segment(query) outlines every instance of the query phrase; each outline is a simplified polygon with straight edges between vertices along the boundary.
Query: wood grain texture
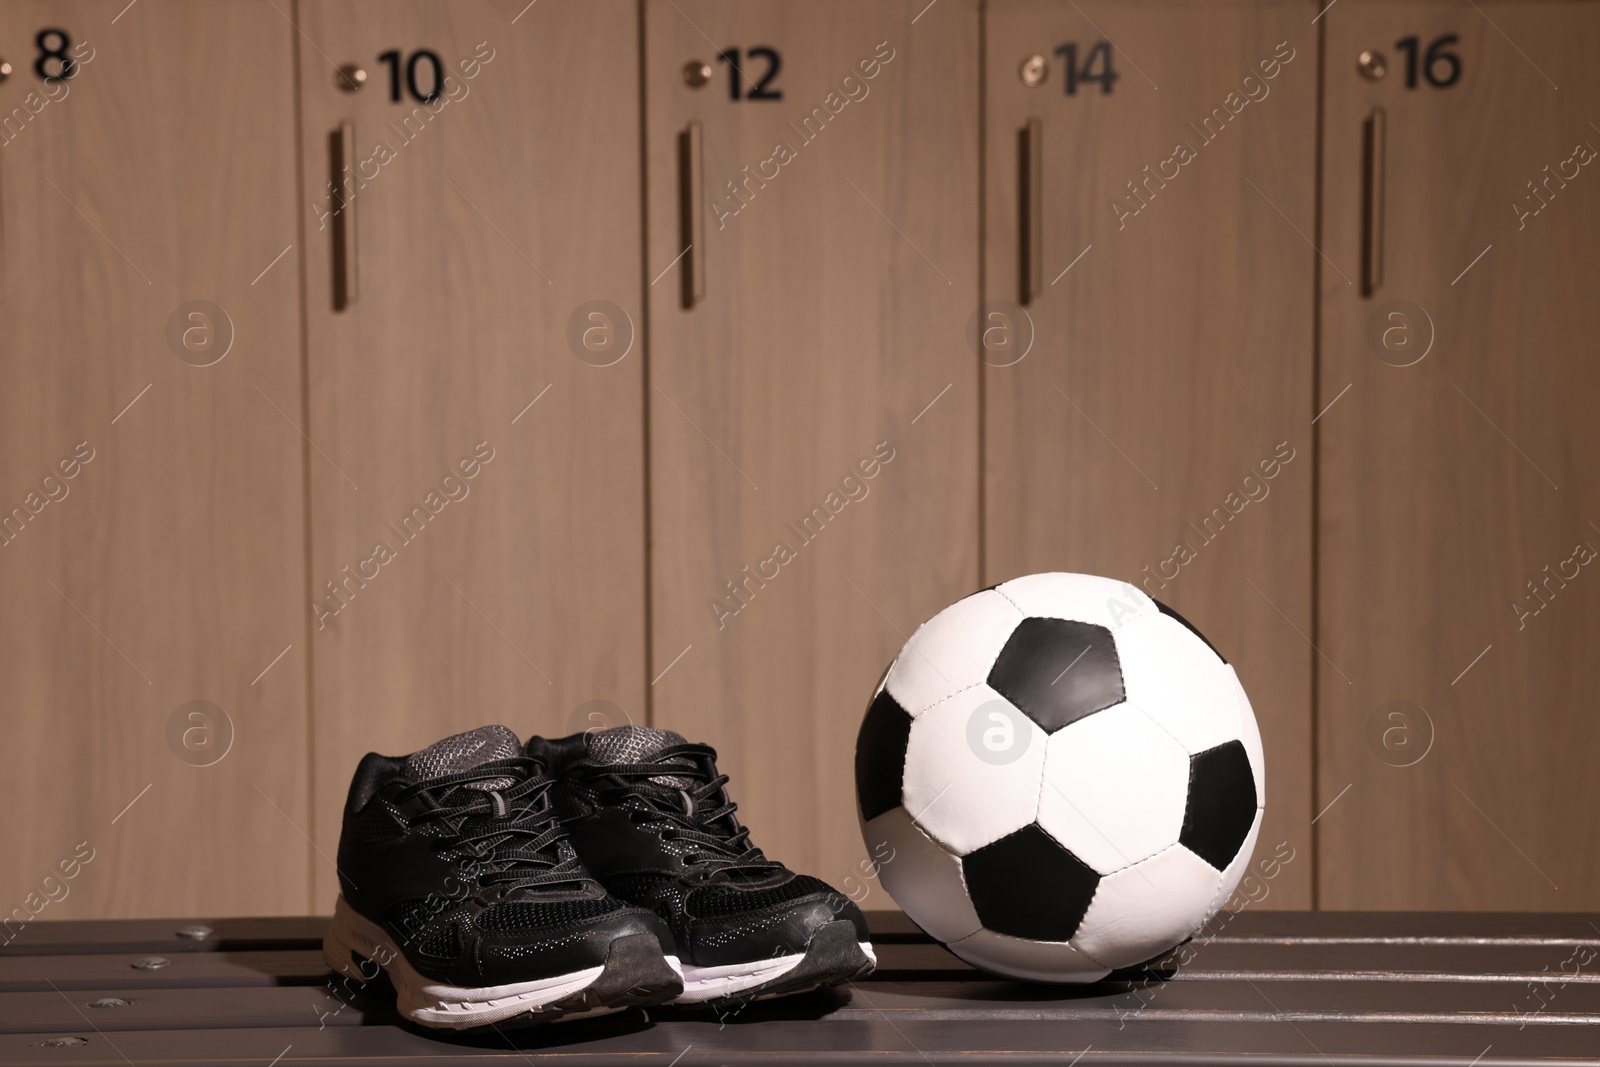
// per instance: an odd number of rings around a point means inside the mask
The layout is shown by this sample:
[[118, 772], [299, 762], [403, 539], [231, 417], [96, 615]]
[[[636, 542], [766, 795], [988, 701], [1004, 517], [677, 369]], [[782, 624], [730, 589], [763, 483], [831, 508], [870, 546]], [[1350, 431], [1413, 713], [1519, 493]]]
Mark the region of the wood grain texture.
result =
[[[1041, 0], [996, 0], [986, 9], [985, 300], [1011, 303], [990, 326], [1021, 330], [1019, 269], [1018, 132], [1037, 118], [1041, 145], [1041, 291], [1026, 307], [1033, 347], [996, 349], [985, 372], [985, 583], [1041, 570], [1079, 571], [1121, 577], [1184, 614], [1224, 653], [1249, 693], [1265, 742], [1268, 793], [1262, 844], [1288, 840], [1309, 858], [1311, 677], [1312, 326], [1315, 114], [1317, 69], [1316, 34], [1303, 4], [1046, 3]], [[1080, 74], [1097, 42], [1114, 40], [1112, 92], [1083, 79], [1069, 96], [1059, 46], [1074, 43]], [[1286, 867], [1268, 907], [1304, 906], [1310, 902], [1311, 863]], [[1018, 69], [1034, 53], [1051, 63], [1043, 85], [1025, 86]]]
[[[1600, 902], [1600, 855], [1586, 845], [1597, 833], [1592, 764], [1600, 733], [1589, 708], [1600, 672], [1592, 652], [1600, 618], [1600, 578], [1574, 559], [1574, 548], [1600, 549], [1594, 464], [1600, 441], [1592, 411], [1600, 374], [1588, 352], [1600, 318], [1591, 291], [1600, 263], [1593, 236], [1600, 223], [1600, 190], [1593, 166], [1571, 162], [1575, 146], [1599, 147], [1600, 77], [1589, 58], [1600, 43], [1600, 7], [1574, 3], [1357, 3], [1327, 14], [1323, 240], [1328, 259], [1350, 273], [1360, 258], [1361, 127], [1375, 107], [1385, 110], [1387, 131], [1383, 285], [1365, 300], [1332, 269], [1322, 271], [1322, 395], [1348, 394], [1322, 421], [1318, 642], [1343, 673], [1319, 673], [1319, 805], [1351, 783], [1348, 795], [1319, 823], [1320, 902], [1332, 907], [1584, 909]], [[1393, 42], [1418, 34], [1422, 46], [1454, 33], [1463, 74], [1454, 87], [1406, 89], [1404, 59]], [[1431, 722], [1431, 749], [1420, 716], [1378, 722], [1378, 743], [1368, 743], [1372, 717], [1396, 699], [1421, 707]], [[1389, 76], [1376, 83], [1358, 77], [1354, 57], [1365, 48], [1388, 54]], [[1393, 328], [1387, 363], [1368, 337]], [[1421, 309], [1388, 319], [1397, 299]]]
[[[647, 157], [651, 342], [652, 722], [715, 745], [755, 839], [776, 857], [860, 894], [873, 884], [862, 875], [853, 778], [854, 739], [874, 684], [903, 641], [922, 620], [977, 586], [977, 370], [962, 334], [978, 298], [978, 16], [975, 2], [820, 3], [778, 6], [707, 0], [646, 0]], [[678, 138], [692, 119], [703, 126], [705, 300], [689, 311], [681, 306]], [[782, 56], [777, 100], [730, 100], [727, 68], [716, 51], [770, 46]], [[697, 91], [681, 73], [691, 59], [713, 64], [713, 80]], [[766, 62], [746, 57], [746, 75], [758, 85]]]
[[[578, 4], [306, 1], [300, 10], [308, 313], [313, 554], [308, 619], [315, 657], [316, 840], [331, 855], [350, 775], [363, 752], [409, 752], [455, 731], [502, 720], [520, 733], [564, 734], [606, 719], [644, 718], [645, 567], [641, 345], [581, 360], [569, 346], [569, 331], [608, 327], [579, 315], [581, 305], [604, 299], [622, 310], [610, 329], [642, 328], [636, 7], [625, 0]], [[356, 300], [348, 310], [333, 311], [327, 196], [328, 135], [346, 119], [355, 126]], [[411, 54], [424, 47], [437, 53], [451, 77], [437, 106], [391, 100], [386, 50], [402, 50], [402, 94]], [[359, 93], [339, 89], [335, 65], [361, 63], [371, 78]], [[319, 862], [317, 898], [333, 898], [332, 865]], [[417, 77], [426, 93], [431, 73], [424, 60]]]
[[[7, 387], [0, 394], [0, 499], [5, 521], [0, 554], [0, 674], [4, 684], [5, 788], [14, 808], [0, 827], [0, 902], [14, 933], [19, 919], [161, 914], [175, 910], [297, 912], [307, 907], [310, 851], [296, 827], [307, 825], [305, 649], [299, 590], [305, 580], [301, 439], [272, 404], [298, 419], [301, 385], [297, 261], [277, 254], [296, 240], [292, 30], [265, 0], [215, 2], [54, 0], [8, 3], [0, 11], [0, 51], [15, 69], [0, 87], [0, 357]], [[47, 85], [33, 70], [44, 28], [64, 30], [79, 61], [74, 77]], [[169, 346], [169, 320], [193, 299], [217, 304], [231, 324], [231, 346], [220, 321], [175, 319], [190, 346]], [[194, 699], [215, 703], [232, 723], [231, 749], [221, 717], [180, 721], [177, 748], [169, 747], [169, 718]]]

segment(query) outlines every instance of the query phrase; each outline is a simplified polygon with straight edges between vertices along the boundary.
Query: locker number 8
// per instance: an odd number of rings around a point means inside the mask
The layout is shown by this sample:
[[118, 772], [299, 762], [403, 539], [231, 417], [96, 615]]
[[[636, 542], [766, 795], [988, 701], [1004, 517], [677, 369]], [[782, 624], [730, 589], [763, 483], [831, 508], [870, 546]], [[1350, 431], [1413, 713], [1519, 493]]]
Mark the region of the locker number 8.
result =
[[33, 67], [36, 73], [43, 80], [63, 80], [72, 78], [77, 73], [77, 63], [66, 53], [71, 44], [71, 38], [63, 29], [47, 28], [38, 32], [35, 41], [40, 52]]

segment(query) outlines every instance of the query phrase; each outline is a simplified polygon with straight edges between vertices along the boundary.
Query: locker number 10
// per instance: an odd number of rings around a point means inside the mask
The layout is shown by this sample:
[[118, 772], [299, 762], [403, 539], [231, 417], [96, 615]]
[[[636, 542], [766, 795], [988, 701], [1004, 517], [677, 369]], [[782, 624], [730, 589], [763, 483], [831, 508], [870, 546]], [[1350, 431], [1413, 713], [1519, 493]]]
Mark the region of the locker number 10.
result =
[[[378, 60], [389, 67], [390, 100], [399, 103], [402, 99], [402, 59], [404, 68], [404, 86], [412, 98], [423, 103], [432, 103], [440, 97], [444, 84], [443, 64], [438, 54], [430, 49], [416, 50], [406, 58], [399, 49], [392, 49], [378, 55]], [[420, 70], [424, 66], [428, 68], [426, 76], [426, 92], [423, 87], [423, 77], [419, 76]]]

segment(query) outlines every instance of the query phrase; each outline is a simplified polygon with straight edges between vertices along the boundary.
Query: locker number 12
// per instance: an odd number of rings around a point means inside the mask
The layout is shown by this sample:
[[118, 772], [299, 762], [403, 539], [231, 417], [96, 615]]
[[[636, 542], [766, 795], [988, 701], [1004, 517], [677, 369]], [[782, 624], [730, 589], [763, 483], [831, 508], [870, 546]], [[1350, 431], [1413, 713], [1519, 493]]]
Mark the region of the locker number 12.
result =
[[774, 101], [782, 99], [782, 90], [772, 86], [781, 68], [781, 56], [776, 49], [766, 46], [756, 46], [746, 50], [745, 55], [752, 61], [759, 59], [765, 61], [765, 69], [758, 79], [751, 79], [745, 72], [741, 62], [741, 51], [737, 46], [725, 49], [718, 53], [718, 61], [729, 65], [730, 100], [740, 102], [743, 86], [748, 83], [748, 92], [743, 93], [743, 99], [753, 101], [759, 100]]

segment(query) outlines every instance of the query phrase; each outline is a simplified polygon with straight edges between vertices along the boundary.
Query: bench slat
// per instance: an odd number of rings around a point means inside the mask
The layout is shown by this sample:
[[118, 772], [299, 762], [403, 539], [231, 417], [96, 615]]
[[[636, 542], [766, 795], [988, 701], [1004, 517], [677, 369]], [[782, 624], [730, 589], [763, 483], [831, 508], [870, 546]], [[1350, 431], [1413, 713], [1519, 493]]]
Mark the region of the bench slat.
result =
[[[1097, 986], [1072, 995], [1045, 988], [990, 980], [959, 983], [860, 982], [849, 997], [827, 995], [757, 1004], [740, 1014], [740, 1023], [829, 1007], [828, 1023], [881, 1014], [895, 1020], [1005, 1019], [1021, 1022], [1102, 1019], [1133, 1027], [1153, 1018], [1271, 1022], [1282, 1016], [1297, 1020], [1400, 1021], [1519, 1026], [1600, 1025], [1600, 988], [1592, 985], [1546, 990], [1542, 999], [1489, 985], [1412, 983], [1400, 995], [1386, 982], [1256, 983], [1229, 981]], [[94, 1026], [104, 1031], [382, 1025], [398, 1022], [391, 993], [382, 985], [337, 996], [324, 987], [129, 988], [0, 993], [0, 1033], [48, 1033]], [[94, 1008], [91, 1003], [108, 997], [129, 1001], [126, 1006]], [[650, 1014], [658, 1021], [668, 1021], [681, 1013], [659, 1008]]]
[[346, 1027], [123, 1032], [112, 1035], [81, 1029], [65, 1036], [86, 1038], [89, 1044], [73, 1048], [42, 1047], [40, 1035], [0, 1035], [0, 1061], [19, 1067], [160, 1065], [247, 1064], [283, 1067], [334, 1067], [342, 1063], [401, 1063], [437, 1067], [491, 1060], [508, 1065], [527, 1064], [535, 1051], [540, 1064], [672, 1063], [679, 1055], [689, 1062], [745, 1065], [872, 1063], [893, 1064], [1069, 1064], [1082, 1054], [1084, 1067], [1167, 1064], [1199, 1066], [1238, 1060], [1288, 1067], [1519, 1067], [1532, 1061], [1561, 1060], [1569, 1067], [1596, 1064], [1596, 1029], [1584, 1026], [1480, 1026], [1382, 1022], [1237, 1022], [1152, 1018], [1122, 1029], [1110, 1019], [1022, 1024], [1012, 1020], [925, 1021], [859, 1017], [819, 1025], [813, 1020], [763, 1020], [757, 1025], [719, 1025], [716, 1020], [649, 1025], [634, 1012], [631, 1019], [565, 1023], [542, 1029], [452, 1041], [395, 1027]]
[[[1600, 960], [1588, 949], [1540, 944], [1513, 945], [1292, 943], [1260, 942], [1191, 945], [1189, 962], [1170, 972], [1173, 982], [1195, 982], [1242, 977], [1258, 981], [1391, 981], [1397, 985], [1419, 981], [1524, 986], [1531, 982], [1539, 986], [1600, 984]], [[132, 966], [150, 953], [70, 954], [30, 957], [0, 957], [0, 992], [60, 989], [244, 986], [321, 984], [329, 974], [319, 948], [160, 954], [168, 965], [151, 971]], [[879, 944], [879, 968], [875, 980], [959, 982], [985, 981], [986, 977], [937, 944]]]
[[[12, 940], [0, 947], [0, 959], [11, 956], [77, 953], [137, 952], [166, 954], [236, 950], [241, 948], [308, 947], [319, 944], [330, 920], [325, 916], [286, 917], [48, 921], [30, 924], [16, 933]], [[210, 927], [212, 934], [202, 941], [179, 935], [178, 930], [200, 926]]]

